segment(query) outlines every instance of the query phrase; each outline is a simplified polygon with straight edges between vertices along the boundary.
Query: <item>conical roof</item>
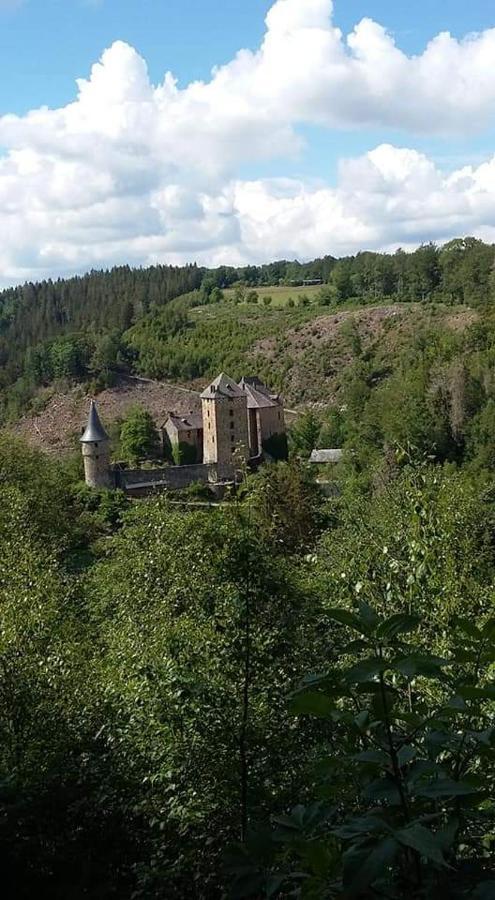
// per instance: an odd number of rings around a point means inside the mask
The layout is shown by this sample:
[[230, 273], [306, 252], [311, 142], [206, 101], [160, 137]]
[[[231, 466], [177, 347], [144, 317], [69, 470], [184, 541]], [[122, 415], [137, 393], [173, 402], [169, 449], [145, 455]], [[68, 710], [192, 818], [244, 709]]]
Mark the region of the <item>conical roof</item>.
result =
[[219, 395], [230, 398], [235, 397], [243, 397], [244, 393], [240, 387], [229, 376], [222, 372], [205, 390], [201, 395], [201, 399], [213, 399]]
[[104, 428], [99, 417], [96, 405], [93, 399], [91, 402], [87, 425], [85, 430], [80, 439], [80, 443], [93, 443], [105, 441], [109, 441], [109, 437]]

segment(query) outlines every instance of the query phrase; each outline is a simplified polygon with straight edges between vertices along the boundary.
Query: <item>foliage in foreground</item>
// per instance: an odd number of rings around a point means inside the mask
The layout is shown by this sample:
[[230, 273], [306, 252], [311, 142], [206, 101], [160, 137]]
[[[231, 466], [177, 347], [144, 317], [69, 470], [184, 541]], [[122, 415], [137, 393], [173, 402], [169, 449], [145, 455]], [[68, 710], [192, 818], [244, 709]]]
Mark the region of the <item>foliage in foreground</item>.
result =
[[494, 833], [493, 526], [491, 491], [462, 473], [429, 465], [395, 471], [393, 480], [365, 499], [353, 492], [327, 505], [316, 490], [311, 472], [293, 463], [279, 465], [251, 479], [235, 502], [203, 511], [180, 509], [162, 499], [133, 504], [121, 496], [91, 494], [54, 463], [3, 436], [0, 445], [0, 844], [6, 897], [63, 900], [68, 896], [99, 900], [262, 896], [432, 898], [455, 887], [460, 897], [488, 897]]
[[495, 728], [493, 722], [495, 683], [487, 676], [495, 660], [495, 617], [476, 628], [468, 619], [455, 620], [452, 653], [440, 658], [412, 640], [420, 624], [419, 617], [401, 613], [384, 618], [362, 601], [354, 614], [344, 609], [328, 609], [328, 618], [341, 626], [354, 638], [334, 657], [328, 673], [305, 678], [291, 701], [294, 714], [316, 717], [326, 725], [325, 738], [313, 770], [315, 796], [312, 805], [298, 805], [288, 814], [273, 817], [274, 831], [264, 833], [263, 854], [256, 854], [260, 836], [255, 834], [229, 861], [236, 878], [232, 893], [236, 896], [263, 894], [272, 897], [281, 891], [312, 898], [383, 896], [388, 898], [455, 897], [489, 896], [495, 885], [489, 878], [492, 868], [495, 774], [493, 767]]

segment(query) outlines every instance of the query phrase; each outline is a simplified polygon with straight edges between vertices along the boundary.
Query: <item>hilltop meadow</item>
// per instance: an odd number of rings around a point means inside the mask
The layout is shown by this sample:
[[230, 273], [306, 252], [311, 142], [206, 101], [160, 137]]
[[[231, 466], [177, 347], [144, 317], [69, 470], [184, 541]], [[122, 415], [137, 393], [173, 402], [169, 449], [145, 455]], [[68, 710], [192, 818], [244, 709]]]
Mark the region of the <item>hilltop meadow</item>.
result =
[[[413, 253], [375, 254], [255, 267], [118, 269], [63, 281], [29, 284], [0, 294], [0, 837], [4, 895], [15, 900], [80, 898], [132, 900], [300, 898], [304, 900], [487, 900], [494, 895], [495, 797], [495, 249], [468, 237], [442, 247], [426, 244]], [[92, 491], [84, 484], [76, 434], [89, 396], [99, 396], [116, 457], [144, 465], [159, 452], [156, 429], [170, 405], [186, 412], [194, 393], [223, 369], [234, 378], [254, 373], [283, 394], [290, 409], [290, 461], [265, 465], [219, 506], [198, 506], [198, 489], [131, 502], [119, 491]], [[307, 463], [313, 448], [343, 448], [343, 460], [330, 469]], [[328, 499], [319, 488], [321, 478], [337, 486]]]

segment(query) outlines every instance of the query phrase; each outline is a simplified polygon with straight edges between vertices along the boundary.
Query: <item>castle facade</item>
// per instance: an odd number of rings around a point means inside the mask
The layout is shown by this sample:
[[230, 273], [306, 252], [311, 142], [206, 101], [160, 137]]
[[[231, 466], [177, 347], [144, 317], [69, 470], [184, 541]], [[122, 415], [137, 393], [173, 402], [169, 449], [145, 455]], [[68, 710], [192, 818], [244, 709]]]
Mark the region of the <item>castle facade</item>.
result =
[[177, 489], [198, 481], [217, 485], [232, 482], [243, 465], [257, 465], [265, 459], [287, 458], [287, 445], [283, 401], [279, 396], [271, 392], [259, 379], [244, 377], [238, 384], [223, 372], [201, 393], [201, 413], [182, 416], [170, 413], [161, 430], [164, 450], [176, 464], [154, 469], [141, 469], [131, 470], [110, 464], [110, 441], [98, 415], [96, 404], [92, 400], [87, 426], [81, 438], [86, 483], [93, 488], [122, 488], [131, 495], [138, 495], [162, 488]]

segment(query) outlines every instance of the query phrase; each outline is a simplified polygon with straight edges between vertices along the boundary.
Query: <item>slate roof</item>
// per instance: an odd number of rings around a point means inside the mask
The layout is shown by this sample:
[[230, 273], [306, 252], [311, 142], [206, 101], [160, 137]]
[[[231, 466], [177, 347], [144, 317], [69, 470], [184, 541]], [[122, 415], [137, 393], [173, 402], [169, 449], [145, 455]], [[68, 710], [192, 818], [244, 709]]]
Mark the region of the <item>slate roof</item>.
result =
[[254, 388], [259, 392], [266, 395], [272, 399], [274, 399], [274, 396], [262, 381], [256, 376], [243, 376], [240, 382], [239, 381], [239, 386], [244, 389], [246, 385], [248, 385]]
[[281, 405], [279, 396], [271, 392], [267, 386], [256, 376], [244, 376], [238, 385], [248, 394], [248, 408], [259, 408], [276, 407]]
[[268, 393], [262, 392], [251, 385], [252, 384], [245, 383], [243, 388], [244, 392], [247, 396], [247, 405], [248, 409], [275, 408], [279, 406], [279, 405]]
[[343, 458], [343, 449], [324, 449], [322, 450], [313, 450], [310, 458], [310, 462], [317, 463], [339, 463]]
[[214, 399], [219, 395], [227, 398], [242, 397], [244, 396], [244, 392], [229, 376], [222, 372], [203, 392], [201, 395], [201, 399]]
[[192, 414], [184, 416], [179, 416], [171, 413], [165, 423], [165, 426], [170, 420], [178, 431], [187, 431], [203, 429], [203, 424], [202, 413]]
[[99, 417], [95, 401], [93, 399], [91, 402], [87, 425], [85, 430], [80, 439], [80, 443], [95, 443], [105, 441], [109, 441], [109, 437], [103, 426]]

